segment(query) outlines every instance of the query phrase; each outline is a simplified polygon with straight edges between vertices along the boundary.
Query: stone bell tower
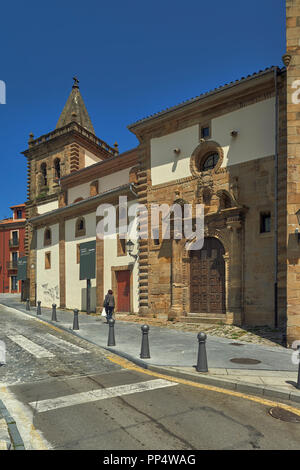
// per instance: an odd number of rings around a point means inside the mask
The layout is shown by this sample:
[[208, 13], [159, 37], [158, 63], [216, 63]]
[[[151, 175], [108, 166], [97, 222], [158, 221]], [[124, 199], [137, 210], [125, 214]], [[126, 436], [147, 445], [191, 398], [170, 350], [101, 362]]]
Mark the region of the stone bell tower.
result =
[[97, 137], [79, 89], [79, 80], [75, 76], [71, 92], [68, 98], [54, 130], [49, 133], [37, 138], [30, 134], [27, 151], [21, 152], [26, 156], [28, 169], [27, 188], [26, 216], [28, 220], [25, 239], [25, 249], [27, 256], [27, 271], [30, 282], [29, 290], [31, 303], [35, 304], [35, 236], [30, 224], [30, 218], [68, 204], [66, 195], [61, 193], [60, 184], [60, 179], [66, 175], [84, 168], [92, 164], [112, 157], [118, 153], [117, 147], [113, 148]]
[[300, 229], [298, 217], [300, 213], [300, 0], [286, 0], [286, 54], [282, 57], [287, 70], [286, 92], [287, 96], [287, 179], [286, 185], [287, 189], [286, 215], [287, 219], [287, 237], [286, 241], [287, 245], [287, 269], [286, 273], [287, 299], [287, 342], [290, 347], [292, 342], [300, 339], [300, 240], [297, 233]]

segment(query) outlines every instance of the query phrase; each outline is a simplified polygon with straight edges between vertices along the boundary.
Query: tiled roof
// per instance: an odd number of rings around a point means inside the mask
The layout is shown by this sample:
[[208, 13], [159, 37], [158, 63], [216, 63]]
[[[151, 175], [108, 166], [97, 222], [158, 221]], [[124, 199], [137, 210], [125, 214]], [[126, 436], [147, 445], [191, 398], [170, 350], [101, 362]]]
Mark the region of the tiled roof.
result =
[[193, 98], [184, 101], [174, 106], [170, 107], [141, 119], [129, 125], [128, 128], [134, 127], [139, 124], [146, 121], [177, 109], [209, 96], [237, 85], [248, 80], [262, 76], [275, 70], [285, 70], [285, 66], [281, 69], [276, 66], [272, 66], [259, 71], [237, 80], [233, 81], [209, 91], [201, 94]]

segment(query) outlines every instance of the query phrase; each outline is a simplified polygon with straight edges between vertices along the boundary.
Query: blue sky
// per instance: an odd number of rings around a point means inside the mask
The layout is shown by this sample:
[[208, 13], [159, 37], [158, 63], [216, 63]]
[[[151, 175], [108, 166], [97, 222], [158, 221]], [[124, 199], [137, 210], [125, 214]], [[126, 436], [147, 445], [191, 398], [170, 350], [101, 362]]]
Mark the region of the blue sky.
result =
[[11, 216], [9, 206], [26, 200], [26, 158], [20, 153], [27, 148], [28, 135], [31, 131], [37, 137], [53, 130], [72, 87], [72, 76], [77, 75], [80, 81], [80, 89], [97, 135], [111, 145], [117, 140], [121, 152], [138, 145], [135, 136], [128, 131], [127, 126], [135, 121], [231, 81], [273, 65], [282, 66], [281, 57], [285, 51], [285, 0], [279, 0], [226, 0], [205, 1], [201, 0], [144, 0], [76, 1], [64, 0], [47, 2], [18, 0], [1, 4], [0, 51], [0, 79], [7, 83], [7, 105], [0, 105], [0, 137], [1, 181], [0, 218]]

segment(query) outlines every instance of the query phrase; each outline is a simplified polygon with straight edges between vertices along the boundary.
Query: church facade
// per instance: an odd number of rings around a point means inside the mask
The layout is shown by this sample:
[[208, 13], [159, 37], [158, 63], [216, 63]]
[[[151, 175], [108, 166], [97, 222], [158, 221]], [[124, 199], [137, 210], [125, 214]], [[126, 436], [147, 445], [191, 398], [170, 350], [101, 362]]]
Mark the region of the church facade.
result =
[[[227, 324], [286, 325], [288, 344], [300, 336], [300, 278], [298, 220], [300, 205], [300, 106], [297, 93], [297, 81], [300, 65], [300, 0], [287, 0], [287, 51], [283, 58], [285, 67], [272, 67], [236, 81], [132, 124], [129, 129], [138, 139], [137, 147], [119, 155], [117, 144], [111, 146], [96, 136], [76, 81], [54, 131], [36, 139], [31, 134], [25, 155], [28, 162], [27, 238], [26, 243], [28, 258], [27, 268], [30, 281], [30, 299], [33, 304], [38, 300], [49, 307], [53, 302], [61, 307], [85, 309], [86, 282], [79, 279], [79, 260], [80, 244], [94, 240], [96, 244], [96, 276], [92, 281], [91, 307], [97, 312], [101, 311], [104, 294], [111, 287], [116, 295], [116, 310], [188, 321], [222, 322]], [[176, 204], [204, 205], [204, 244], [201, 250], [186, 250], [186, 239], [165, 239], [162, 232], [162, 218], [155, 236], [137, 237], [137, 233], [149, 232], [152, 204]], [[113, 204], [118, 214], [119, 196], [127, 196], [128, 206], [138, 203], [147, 209], [132, 225], [132, 231], [124, 240], [120, 236], [97, 238], [96, 228], [100, 218], [96, 212], [100, 204]], [[127, 242], [134, 240], [134, 249], [129, 251]]]

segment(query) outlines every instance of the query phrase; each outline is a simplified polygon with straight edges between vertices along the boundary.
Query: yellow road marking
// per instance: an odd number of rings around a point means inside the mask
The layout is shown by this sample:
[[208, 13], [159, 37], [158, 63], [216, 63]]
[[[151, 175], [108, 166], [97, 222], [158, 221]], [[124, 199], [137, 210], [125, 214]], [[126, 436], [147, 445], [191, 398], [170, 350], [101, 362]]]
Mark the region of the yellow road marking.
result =
[[126, 369], [146, 374], [147, 375], [165, 379], [170, 381], [180, 383], [178, 384], [186, 385], [205, 390], [211, 391], [249, 400], [260, 404], [272, 407], [280, 406], [280, 407], [297, 415], [300, 416], [300, 409], [285, 404], [280, 402], [275, 402], [271, 400], [266, 399], [255, 396], [249, 395], [243, 393], [214, 386], [210, 385], [200, 384], [196, 382], [189, 380], [178, 378], [142, 368], [136, 365], [125, 359], [116, 356], [108, 355], [106, 357], [112, 362], [117, 364]]

